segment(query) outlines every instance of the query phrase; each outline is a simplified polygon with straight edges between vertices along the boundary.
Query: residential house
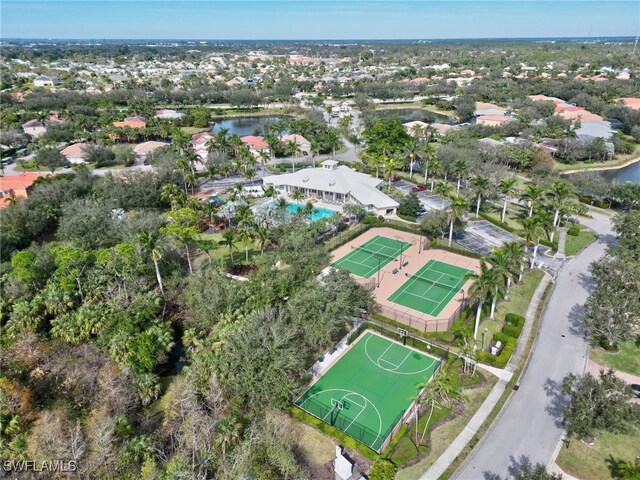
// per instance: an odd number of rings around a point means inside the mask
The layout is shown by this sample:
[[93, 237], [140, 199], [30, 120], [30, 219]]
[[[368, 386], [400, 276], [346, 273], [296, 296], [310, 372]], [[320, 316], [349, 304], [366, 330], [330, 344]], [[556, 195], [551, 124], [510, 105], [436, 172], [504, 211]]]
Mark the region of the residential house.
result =
[[215, 138], [215, 135], [208, 131], [204, 131], [193, 135], [191, 140], [192, 146], [196, 154], [202, 158], [206, 158], [208, 153], [207, 148], [208, 144], [210, 140]]
[[476, 102], [475, 107], [475, 116], [503, 116], [507, 113], [507, 109], [494, 104], [483, 102]]
[[636, 110], [640, 110], [640, 98], [626, 97], [624, 98], [618, 98], [614, 99], [614, 103], [620, 103], [627, 107], [628, 108]]
[[377, 215], [391, 215], [396, 213], [399, 203], [379, 190], [384, 180], [360, 173], [346, 166], [339, 166], [337, 161], [331, 160], [325, 160], [319, 168], [311, 168], [303, 169], [293, 173], [263, 177], [263, 184], [267, 187], [273, 185], [281, 195], [291, 195], [296, 188], [304, 195], [326, 202], [339, 204], [354, 203]]
[[38, 173], [31, 173], [25, 172], [18, 175], [0, 177], [0, 208], [3, 208], [9, 205], [9, 198], [28, 198], [33, 188], [33, 184], [37, 178], [44, 177], [45, 175]]
[[35, 88], [36, 87], [51, 87], [55, 86], [59, 84], [59, 81], [57, 77], [53, 77], [42, 75], [35, 77], [33, 84], [34, 83]]
[[482, 125], [496, 127], [501, 126], [509, 122], [513, 121], [513, 119], [504, 115], [485, 115], [477, 117], [476, 122], [478, 125]]
[[182, 118], [185, 114], [183, 112], [179, 112], [175, 110], [169, 109], [162, 109], [157, 111], [156, 112], [156, 117], [162, 119], [178, 119]]
[[122, 128], [126, 127], [131, 128], [146, 128], [146, 122], [144, 118], [139, 116], [135, 116], [133, 117], [128, 117], [123, 120], [125, 121], [113, 122], [113, 126], [118, 128]]
[[31, 120], [27, 122], [22, 125], [23, 130], [25, 133], [33, 138], [36, 138], [46, 133], [48, 126], [52, 124], [59, 124], [64, 122], [59, 118], [57, 114], [52, 114], [49, 119], [44, 121], [36, 120]]
[[149, 154], [162, 147], [169, 146], [169, 143], [165, 142], [153, 141], [148, 141], [136, 145], [134, 148], [134, 153], [136, 154], [137, 158], [144, 161]]
[[415, 136], [416, 127], [419, 127], [424, 132], [429, 126], [429, 124], [421, 121], [411, 121], [403, 124], [408, 134], [412, 136]]
[[289, 135], [284, 135], [279, 139], [285, 144], [291, 141], [293, 141], [297, 143], [301, 152], [303, 156], [307, 156], [311, 154], [311, 145], [309, 141], [304, 137], [298, 134], [287, 134]]
[[66, 156], [67, 161], [73, 164], [79, 164], [86, 163], [84, 156], [84, 148], [89, 145], [86, 143], [76, 143], [65, 148], [60, 152], [65, 158]]
[[268, 155], [270, 152], [268, 143], [265, 141], [264, 137], [260, 136], [249, 135], [247, 136], [241, 137], [242, 142], [248, 147], [250, 152], [256, 156], [258, 156], [260, 150], [264, 150]]

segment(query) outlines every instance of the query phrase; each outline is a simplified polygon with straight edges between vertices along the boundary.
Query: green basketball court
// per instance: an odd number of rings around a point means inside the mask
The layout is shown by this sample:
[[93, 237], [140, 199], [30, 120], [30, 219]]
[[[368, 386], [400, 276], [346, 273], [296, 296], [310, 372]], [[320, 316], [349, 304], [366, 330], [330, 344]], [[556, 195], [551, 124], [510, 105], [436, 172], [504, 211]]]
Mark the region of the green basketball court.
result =
[[380, 269], [400, 257], [401, 252], [405, 252], [412, 244], [381, 236], [377, 236], [358, 247], [352, 247], [352, 251], [332, 264], [333, 266], [350, 272], [360, 277], [369, 278]]
[[439, 360], [372, 333], [367, 332], [314, 384], [294, 403], [299, 407], [376, 451], [381, 449], [386, 439], [411, 405], [419, 391], [420, 385], [426, 383], [433, 375], [440, 364]]
[[465, 282], [464, 277], [470, 270], [435, 260], [431, 260], [412, 276], [396, 291], [387, 299], [392, 302], [408, 307], [417, 311], [436, 317], [459, 292]]

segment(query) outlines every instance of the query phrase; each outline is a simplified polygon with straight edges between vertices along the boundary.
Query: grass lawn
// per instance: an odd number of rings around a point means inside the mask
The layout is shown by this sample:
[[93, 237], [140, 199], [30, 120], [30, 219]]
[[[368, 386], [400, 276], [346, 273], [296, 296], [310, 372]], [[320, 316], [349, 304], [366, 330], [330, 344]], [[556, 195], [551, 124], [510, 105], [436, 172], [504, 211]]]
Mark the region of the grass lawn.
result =
[[615, 461], [626, 460], [635, 460], [640, 442], [640, 427], [631, 427], [628, 434], [615, 434], [603, 432], [596, 434], [596, 443], [590, 446], [579, 440], [571, 439], [568, 449], [563, 446], [555, 462], [568, 474], [584, 480], [600, 480], [614, 478], [609, 467], [612, 457]]
[[201, 128], [197, 127], [183, 127], [179, 128], [186, 134], [191, 135], [193, 135], [197, 133], [208, 131], [210, 130], [210, 127]]
[[[405, 469], [399, 470], [396, 476], [396, 480], [412, 480], [420, 477], [440, 456], [458, 435], [460, 434], [482, 403], [486, 398], [496, 382], [496, 378], [491, 375], [486, 375], [487, 379], [486, 383], [477, 388], [463, 390], [465, 402], [464, 403], [464, 410], [462, 414], [448, 422], [440, 425], [430, 432], [431, 449], [426, 456], [419, 462], [412, 466]], [[407, 438], [413, 451], [415, 452], [415, 448], [409, 439]], [[396, 451], [392, 457], [394, 463], [396, 460]]]
[[[211, 240], [217, 246], [209, 251], [212, 261], [221, 260], [229, 266], [231, 264], [230, 259], [230, 254], [228, 246], [218, 244], [223, 238], [222, 233], [204, 233], [199, 236], [203, 240]], [[245, 252], [245, 243], [238, 241], [234, 242], [233, 259], [235, 263], [241, 263], [246, 261]], [[261, 254], [259, 247], [255, 242], [249, 242], [249, 261]]]
[[538, 269], [525, 272], [523, 276], [523, 281], [521, 285], [516, 284], [511, 287], [509, 300], [500, 302], [497, 306], [495, 316], [498, 321], [503, 321], [507, 313], [514, 313], [523, 316], [525, 316], [529, 304], [538, 285], [544, 276], [544, 272]]
[[598, 347], [590, 349], [590, 358], [595, 362], [600, 365], [636, 375], [640, 375], [640, 341], [632, 339], [618, 345], [620, 350], [616, 353], [608, 352]]
[[308, 462], [317, 465], [322, 465], [335, 458], [335, 449], [334, 442], [330, 438], [308, 425], [283, 416], [290, 424], [297, 442], [297, 444], [305, 458]]
[[[528, 215], [528, 210], [521, 206], [508, 203], [507, 208], [507, 212], [505, 218], [505, 224], [514, 229], [518, 230], [522, 230], [522, 219]], [[500, 222], [502, 213], [503, 203], [501, 202], [486, 205], [484, 212], [498, 222]]]
[[567, 235], [565, 247], [565, 255], [570, 256], [575, 255], [592, 242], [596, 238], [596, 234], [591, 230], [583, 228], [578, 236]]
[[640, 146], [636, 146], [634, 150], [631, 154], [619, 156], [615, 159], [603, 162], [595, 162], [589, 163], [583, 162], [579, 162], [571, 164], [565, 164], [554, 160], [554, 168], [559, 171], [565, 173], [605, 168], [617, 167], [621, 167], [635, 159], [640, 158]]

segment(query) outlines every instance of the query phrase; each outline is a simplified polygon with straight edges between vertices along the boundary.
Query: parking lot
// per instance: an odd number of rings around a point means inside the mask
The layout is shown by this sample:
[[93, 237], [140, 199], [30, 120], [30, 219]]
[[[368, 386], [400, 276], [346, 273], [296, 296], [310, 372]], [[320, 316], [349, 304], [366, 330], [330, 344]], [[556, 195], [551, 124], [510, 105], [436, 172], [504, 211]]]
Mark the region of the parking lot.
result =
[[[437, 210], [445, 208], [451, 203], [449, 199], [443, 199], [439, 196], [426, 190], [416, 193], [421, 203], [427, 210]], [[416, 185], [410, 182], [403, 180], [399, 180], [392, 183], [393, 187], [404, 195], [408, 195]]]

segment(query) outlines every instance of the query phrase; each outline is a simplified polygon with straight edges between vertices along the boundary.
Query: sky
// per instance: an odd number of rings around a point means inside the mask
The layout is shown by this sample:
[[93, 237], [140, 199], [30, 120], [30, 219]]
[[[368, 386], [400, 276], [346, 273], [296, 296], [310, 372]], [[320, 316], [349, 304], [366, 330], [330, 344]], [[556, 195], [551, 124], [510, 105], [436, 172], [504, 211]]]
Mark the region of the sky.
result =
[[192, 39], [211, 40], [336, 39], [417, 39], [633, 36], [640, 34], [640, 0], [326, 0], [189, 0], [0, 0], [0, 38], [103, 39]]

